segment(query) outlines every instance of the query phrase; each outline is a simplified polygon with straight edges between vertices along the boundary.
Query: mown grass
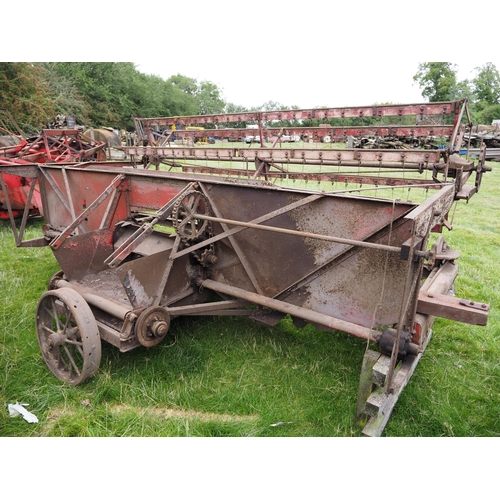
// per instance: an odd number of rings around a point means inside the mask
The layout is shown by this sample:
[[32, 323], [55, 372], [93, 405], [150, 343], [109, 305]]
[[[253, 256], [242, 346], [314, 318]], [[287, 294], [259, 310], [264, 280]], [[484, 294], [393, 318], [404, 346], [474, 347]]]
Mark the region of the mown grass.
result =
[[[287, 318], [271, 329], [241, 318], [181, 318], [172, 322], [170, 338], [152, 349], [140, 348], [124, 354], [104, 342], [101, 366], [96, 377], [77, 387], [68, 386], [56, 379], [47, 368], [40, 354], [35, 333], [35, 314], [37, 303], [52, 276], [59, 268], [49, 248], [16, 248], [8, 222], [0, 224], [0, 287], [2, 294], [0, 325], [0, 436], [261, 436], [360, 436], [361, 430], [354, 422], [359, 375], [366, 342], [342, 333], [324, 333], [309, 326], [299, 330]], [[455, 285], [455, 295], [491, 304], [489, 323], [486, 327], [476, 327], [439, 319], [435, 322], [432, 339], [417, 369], [398, 402], [384, 434], [388, 436], [497, 436], [500, 432], [499, 410], [500, 402], [499, 322], [500, 274], [497, 266], [500, 256], [500, 227], [496, 216], [499, 207], [500, 175], [492, 163], [494, 170], [486, 175], [480, 192], [467, 204], [458, 204], [453, 231], [444, 234], [447, 242], [460, 253], [461, 269]], [[39, 424], [29, 424], [20, 417], [10, 419], [6, 405], [17, 402], [29, 404], [28, 409], [37, 415]], [[42, 221], [31, 221], [26, 238], [40, 235]]]

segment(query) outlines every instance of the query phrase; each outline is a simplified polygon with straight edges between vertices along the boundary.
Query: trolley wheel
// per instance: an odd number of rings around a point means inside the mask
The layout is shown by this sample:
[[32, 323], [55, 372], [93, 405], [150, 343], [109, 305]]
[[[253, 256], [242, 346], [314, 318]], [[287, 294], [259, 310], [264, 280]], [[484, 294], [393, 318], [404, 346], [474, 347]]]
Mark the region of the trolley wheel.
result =
[[166, 335], [169, 329], [170, 323], [170, 316], [166, 309], [160, 306], [151, 306], [144, 310], [137, 320], [135, 327], [135, 333], [140, 344], [146, 347], [151, 347], [160, 343]]
[[37, 337], [42, 354], [48, 367], [57, 378], [71, 384], [76, 385], [93, 376], [99, 368], [101, 357], [101, 341], [96, 321], [89, 306], [80, 294], [69, 288], [46, 291], [38, 302], [36, 321]]

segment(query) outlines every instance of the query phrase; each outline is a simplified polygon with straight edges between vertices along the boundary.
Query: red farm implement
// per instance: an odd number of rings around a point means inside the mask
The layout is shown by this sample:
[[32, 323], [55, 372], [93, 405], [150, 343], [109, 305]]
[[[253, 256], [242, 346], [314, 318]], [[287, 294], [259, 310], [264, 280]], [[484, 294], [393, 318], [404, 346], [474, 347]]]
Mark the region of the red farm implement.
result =
[[[65, 163], [72, 163], [107, 158], [104, 151], [105, 143], [98, 141], [93, 141], [87, 138], [83, 138], [77, 129], [43, 129], [37, 137], [26, 138], [9, 113], [4, 110], [0, 110], [0, 131], [6, 134], [0, 146], [0, 165], [8, 166], [23, 165], [35, 163], [42, 164], [54, 162]], [[3, 180], [5, 187], [9, 192], [10, 209], [14, 217], [21, 217], [26, 212], [28, 216], [42, 214], [43, 209], [38, 186], [34, 183], [32, 196], [28, 194], [31, 188], [32, 180], [19, 176], [5, 174]], [[6, 199], [2, 199], [0, 194], [0, 220], [7, 220], [9, 216], [9, 206]], [[30, 204], [25, 203], [29, 196]]]
[[[483, 155], [476, 163], [460, 155], [467, 105], [465, 101], [417, 105], [276, 112], [265, 114], [137, 119], [138, 131], [149, 144], [128, 148], [131, 163], [88, 162], [66, 165], [57, 163], [24, 165], [21, 173], [11, 166], [0, 166], [1, 175], [19, 175], [39, 182], [45, 220], [43, 237], [22, 242], [23, 229], [12, 224], [18, 246], [49, 245], [61, 267], [39, 301], [35, 324], [43, 359], [56, 377], [75, 385], [98, 373], [102, 339], [124, 352], [140, 346], [154, 347], [168, 335], [170, 322], [181, 316], [242, 315], [271, 326], [289, 314], [298, 327], [310, 323], [321, 330], [338, 330], [370, 341], [379, 349], [367, 351], [362, 370], [357, 418], [367, 422], [364, 434], [379, 435], [429, 341], [435, 315], [475, 325], [486, 325], [489, 306], [448, 295], [458, 272], [458, 252], [450, 249], [442, 237], [430, 243], [431, 232], [452, 227], [452, 206], [460, 200], [468, 199], [479, 190], [485, 166]], [[434, 114], [449, 124], [432, 129], [443, 135], [447, 147], [431, 149], [355, 149], [318, 147], [258, 147], [233, 148], [221, 142], [209, 147], [175, 147], [166, 140], [175, 124], [203, 124], [250, 120], [281, 120], [290, 113], [298, 120], [307, 117], [411, 116], [415, 119]], [[390, 134], [423, 134], [422, 126], [392, 127]], [[389, 126], [370, 124], [370, 133], [385, 134]], [[412, 192], [412, 201], [396, 194], [401, 187]]]

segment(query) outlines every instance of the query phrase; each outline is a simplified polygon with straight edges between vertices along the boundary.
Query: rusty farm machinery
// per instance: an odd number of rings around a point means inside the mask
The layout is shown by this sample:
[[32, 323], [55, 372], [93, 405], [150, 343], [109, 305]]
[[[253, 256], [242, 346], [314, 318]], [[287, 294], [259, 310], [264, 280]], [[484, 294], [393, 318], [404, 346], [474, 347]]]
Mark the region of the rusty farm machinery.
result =
[[[99, 371], [102, 339], [124, 352], [140, 346], [153, 347], [168, 335], [171, 321], [181, 316], [241, 315], [271, 326], [289, 315], [298, 327], [309, 323], [322, 330], [347, 332], [379, 347], [368, 350], [363, 361], [357, 415], [368, 435], [379, 435], [429, 341], [435, 316], [478, 325], [486, 325], [489, 306], [449, 295], [458, 271], [458, 252], [448, 247], [442, 236], [433, 242], [430, 234], [452, 226], [453, 204], [478, 192], [485, 170], [484, 154], [475, 163], [461, 153], [465, 126], [470, 122], [466, 101], [439, 103], [299, 110], [223, 115], [135, 119], [141, 145], [126, 148], [130, 162], [27, 163], [22, 165], [0, 165], [2, 181], [1, 202], [12, 212], [4, 176], [13, 175], [39, 185], [45, 223], [42, 237], [23, 241], [25, 217], [18, 228], [12, 216], [11, 222], [18, 246], [49, 246], [62, 269], [50, 281], [37, 306], [36, 329], [43, 360], [58, 379], [77, 385]], [[334, 146], [342, 137], [364, 135], [445, 138], [446, 147], [399, 149], [359, 149]], [[222, 139], [211, 146], [177, 147], [169, 140], [174, 129], [178, 136], [200, 133], [193, 127], [201, 124]], [[258, 123], [259, 144], [232, 147], [221, 140], [242, 132], [220, 126], [251, 121]], [[377, 118], [382, 124], [313, 127], [309, 119]], [[282, 134], [315, 138], [300, 146], [280, 147]], [[295, 120], [293, 127], [270, 130], [275, 120]], [[440, 125], [418, 125], [419, 117], [438, 116]], [[395, 194], [400, 189], [413, 193], [411, 201]], [[392, 115], [407, 125], [384, 123]], [[265, 148], [265, 136], [275, 135], [271, 145]], [[32, 203], [28, 192], [26, 206]]]
[[[43, 129], [38, 135], [27, 138], [8, 111], [0, 109], [0, 134], [4, 134], [0, 139], [0, 165], [10, 166], [30, 164], [61, 163], [72, 163], [86, 161], [106, 159], [105, 146], [104, 142], [87, 137], [83, 137], [79, 130], [75, 128]], [[6, 187], [9, 191], [9, 197], [11, 213], [15, 217], [43, 215], [43, 208], [39, 190], [36, 180], [9, 174], [5, 174], [3, 178]], [[0, 220], [8, 220], [10, 215], [5, 204], [0, 204]], [[29, 195], [30, 204], [26, 204]]]

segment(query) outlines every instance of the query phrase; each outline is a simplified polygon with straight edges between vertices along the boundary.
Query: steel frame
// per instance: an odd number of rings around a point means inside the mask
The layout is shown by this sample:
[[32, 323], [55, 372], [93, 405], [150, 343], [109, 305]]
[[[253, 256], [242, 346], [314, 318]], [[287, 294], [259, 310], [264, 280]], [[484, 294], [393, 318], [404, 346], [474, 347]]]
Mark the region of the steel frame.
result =
[[[455, 179], [457, 186], [465, 186], [472, 172], [476, 174], [475, 186], [459, 194], [458, 198], [469, 199], [479, 188], [483, 172], [488, 168], [484, 166], [485, 148], [480, 151], [478, 166], [469, 160], [468, 147], [465, 159], [459, 157], [466, 128], [472, 126], [466, 100], [435, 103], [339, 108], [251, 112], [227, 114], [154, 118], [134, 118], [140, 145], [124, 147], [133, 162], [137, 163], [136, 157], [147, 168], [164, 163], [172, 168], [179, 167], [186, 172], [270, 179], [300, 179], [393, 186], [400, 185], [423, 184], [417, 179], [408, 180], [406, 173], [420, 174], [424, 171], [432, 171], [433, 185], [428, 187], [439, 188], [440, 183]], [[345, 140], [349, 136], [372, 136], [376, 137], [395, 136], [428, 137], [441, 136], [448, 144], [439, 149], [360, 149], [301, 147], [284, 149], [276, 147], [282, 134], [298, 132], [317, 138], [327, 137]], [[288, 120], [294, 121], [363, 118], [382, 120], [392, 118], [414, 117], [415, 126], [381, 123], [355, 127], [349, 126], [303, 127], [285, 126], [278, 129], [267, 126], [275, 121]], [[260, 136], [258, 147], [237, 147], [218, 145], [211, 147], [180, 146], [171, 143], [172, 135], [197, 137], [214, 133], [221, 137], [240, 137], [251, 132]], [[221, 124], [227, 125], [249, 121], [257, 123], [257, 129], [220, 129]], [[201, 131], [185, 129], [191, 125], [203, 125], [217, 127]], [[271, 147], [264, 147], [264, 137], [277, 133]], [[443, 124], [422, 125], [426, 118], [435, 118]], [[369, 173], [377, 170], [387, 172], [384, 176]]]

